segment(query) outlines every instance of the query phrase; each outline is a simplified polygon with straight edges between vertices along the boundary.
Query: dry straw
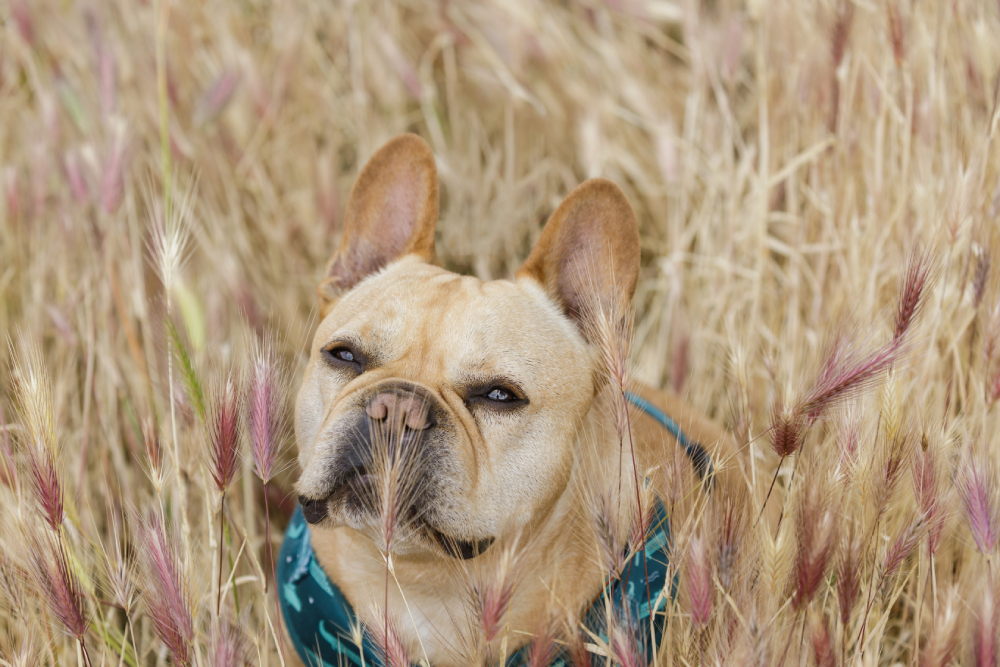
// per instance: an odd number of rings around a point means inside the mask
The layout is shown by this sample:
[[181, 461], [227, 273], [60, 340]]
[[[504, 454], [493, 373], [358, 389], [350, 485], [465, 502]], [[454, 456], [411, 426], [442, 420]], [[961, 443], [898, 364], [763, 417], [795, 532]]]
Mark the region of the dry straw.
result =
[[[315, 322], [315, 287], [338, 238], [346, 196], [365, 158], [398, 131], [419, 131], [434, 147], [444, 195], [437, 251], [444, 266], [485, 279], [511, 277], [561, 198], [586, 176], [605, 176], [623, 186], [640, 220], [642, 259], [632, 323], [627, 304], [606, 304], [593, 334], [607, 381], [601, 403], [622, 463], [585, 498], [580, 536], [608, 577], [620, 576], [645, 537], [656, 497], [671, 519], [670, 587], [650, 586], [668, 620], [653, 662], [660, 665], [989, 665], [997, 661], [999, 501], [995, 482], [1000, 425], [1000, 152], [995, 148], [1000, 120], [1000, 10], [995, 3], [822, 0], [562, 2], [197, 4], [173, 1], [76, 4], [11, 0], [0, 12], [0, 330], [10, 343], [0, 347], [0, 658], [7, 664], [281, 664], [273, 554], [293, 505], [292, 398]], [[470, 571], [468, 652], [494, 661], [528, 634], [539, 633], [535, 663], [562, 646], [575, 665], [645, 663], [635, 621], [608, 613], [607, 633], [593, 637], [557, 599], [536, 628], [509, 628], [505, 620], [531, 582], [519, 580], [513, 551], [487, 571]], [[730, 430], [741, 452], [720, 469], [743, 481], [738, 494], [706, 496], [677, 447], [640, 466], [632, 455], [625, 390], [639, 382], [670, 388]], [[394, 582], [391, 547], [407, 529], [405, 474], [388, 455], [376, 504], [384, 509], [385, 594]], [[411, 616], [387, 607], [381, 590], [365, 621], [393, 663], [409, 659], [393, 639]], [[219, 375], [232, 378], [233, 394], [205, 391]]]

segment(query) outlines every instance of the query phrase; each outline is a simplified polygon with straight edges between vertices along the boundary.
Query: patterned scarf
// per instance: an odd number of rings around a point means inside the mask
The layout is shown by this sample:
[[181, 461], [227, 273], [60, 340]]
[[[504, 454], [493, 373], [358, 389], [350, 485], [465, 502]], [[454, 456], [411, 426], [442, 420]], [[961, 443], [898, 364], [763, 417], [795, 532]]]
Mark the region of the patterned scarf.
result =
[[[297, 508], [286, 531], [276, 575], [281, 609], [291, 641], [306, 667], [383, 667], [379, 649], [362, 629], [348, 601], [323, 571], [312, 551], [309, 526], [302, 514], [301, 508]], [[612, 578], [583, 614], [582, 620], [587, 632], [607, 644], [608, 605], [622, 628], [636, 627], [635, 647], [646, 654], [647, 662], [652, 660], [652, 647], [660, 645], [666, 617], [661, 613], [669, 600], [676, 594], [677, 579], [666, 585], [668, 557], [671, 540], [669, 524], [664, 506], [658, 500], [644, 547], [627, 560], [620, 577]], [[675, 437], [691, 460], [699, 477], [708, 485], [711, 481], [712, 465], [706, 450], [696, 442], [689, 440], [676, 423], [660, 410], [640, 397], [629, 393], [625, 398], [658, 422]], [[530, 643], [507, 658], [504, 667], [519, 667], [527, 663], [532, 647]], [[552, 667], [565, 667], [570, 660], [564, 651], [555, 654], [549, 662]]]

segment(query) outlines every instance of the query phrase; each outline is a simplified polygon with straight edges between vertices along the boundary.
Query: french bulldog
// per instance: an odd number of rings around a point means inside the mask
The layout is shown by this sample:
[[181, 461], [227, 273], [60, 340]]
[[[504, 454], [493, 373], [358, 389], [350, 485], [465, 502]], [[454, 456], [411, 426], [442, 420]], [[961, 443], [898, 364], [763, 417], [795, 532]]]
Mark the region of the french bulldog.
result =
[[[487, 650], [513, 652], [557, 616], [578, 614], [603, 588], [607, 574], [595, 547], [592, 500], [606, 488], [632, 489], [680, 445], [648, 414], [634, 411], [624, 447], [612, 424], [614, 409], [598, 342], [587, 319], [596, 304], [630, 303], [641, 266], [637, 219], [624, 193], [608, 179], [587, 180], [570, 193], [548, 220], [535, 247], [512, 280], [487, 281], [450, 272], [436, 263], [435, 230], [440, 208], [435, 158], [424, 140], [409, 134], [393, 138], [370, 158], [350, 192], [341, 240], [318, 289], [320, 319], [295, 405], [295, 430], [301, 474], [296, 484], [316, 561], [368, 627], [382, 626], [385, 611], [395, 620], [396, 641], [413, 660], [440, 666], [472, 664], [484, 653], [473, 639], [476, 620], [469, 579], [485, 580], [516, 563], [516, 587], [501, 633]], [[724, 430], [674, 396], [638, 384], [630, 390], [668, 416], [713, 457], [716, 477], [727, 474], [719, 462], [733, 458], [735, 446]]]

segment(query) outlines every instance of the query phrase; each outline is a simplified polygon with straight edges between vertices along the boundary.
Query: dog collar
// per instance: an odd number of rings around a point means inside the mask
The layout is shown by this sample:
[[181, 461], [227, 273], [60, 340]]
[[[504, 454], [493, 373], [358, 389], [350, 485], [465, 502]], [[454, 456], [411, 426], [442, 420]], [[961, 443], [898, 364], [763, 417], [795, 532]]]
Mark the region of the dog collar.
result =
[[[363, 630], [349, 602], [320, 566], [311, 547], [310, 530], [299, 506], [292, 515], [281, 550], [276, 576], [279, 602], [291, 642], [303, 664], [309, 667], [384, 667], [376, 645]], [[631, 556], [625, 565], [620, 577], [613, 577], [585, 611], [582, 620], [591, 641], [597, 637], [607, 644], [608, 604], [622, 626], [637, 628], [636, 646], [643, 647], [648, 661], [652, 661], [652, 647], [659, 645], [664, 629], [665, 617], [662, 611], [676, 593], [677, 583], [676, 575], [667, 587], [666, 579], [671, 536], [666, 511], [662, 503], [658, 501], [644, 547]], [[629, 393], [627, 399], [667, 429], [685, 450], [701, 479], [708, 485], [712, 468], [709, 456], [701, 445], [688, 439], [678, 425], [664, 413], [640, 397]], [[519, 667], [527, 662], [531, 649], [530, 643], [507, 658], [504, 667]], [[553, 667], [566, 667], [569, 658], [560, 651], [548, 663]]]

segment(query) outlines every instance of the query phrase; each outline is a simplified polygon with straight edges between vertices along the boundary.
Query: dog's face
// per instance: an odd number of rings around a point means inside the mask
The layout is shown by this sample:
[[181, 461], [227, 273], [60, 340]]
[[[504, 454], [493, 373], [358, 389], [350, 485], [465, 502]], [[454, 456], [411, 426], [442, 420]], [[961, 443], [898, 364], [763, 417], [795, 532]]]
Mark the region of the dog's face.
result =
[[437, 183], [432, 154], [420, 138], [404, 134], [377, 151], [360, 175], [349, 200], [343, 237], [320, 289], [322, 320], [318, 328], [296, 406], [296, 432], [302, 473], [297, 485], [306, 518], [318, 528], [347, 525], [364, 532], [384, 548], [389, 540], [395, 553], [428, 553], [470, 558], [527, 524], [543, 518], [564, 490], [571, 475], [577, 431], [592, 404], [599, 383], [597, 354], [581, 326], [588, 301], [631, 298], [638, 267], [638, 235], [633, 213], [621, 192], [607, 181], [589, 181], [573, 192], [553, 215], [535, 249], [514, 280], [485, 282], [434, 266], [433, 238], [437, 215]]

